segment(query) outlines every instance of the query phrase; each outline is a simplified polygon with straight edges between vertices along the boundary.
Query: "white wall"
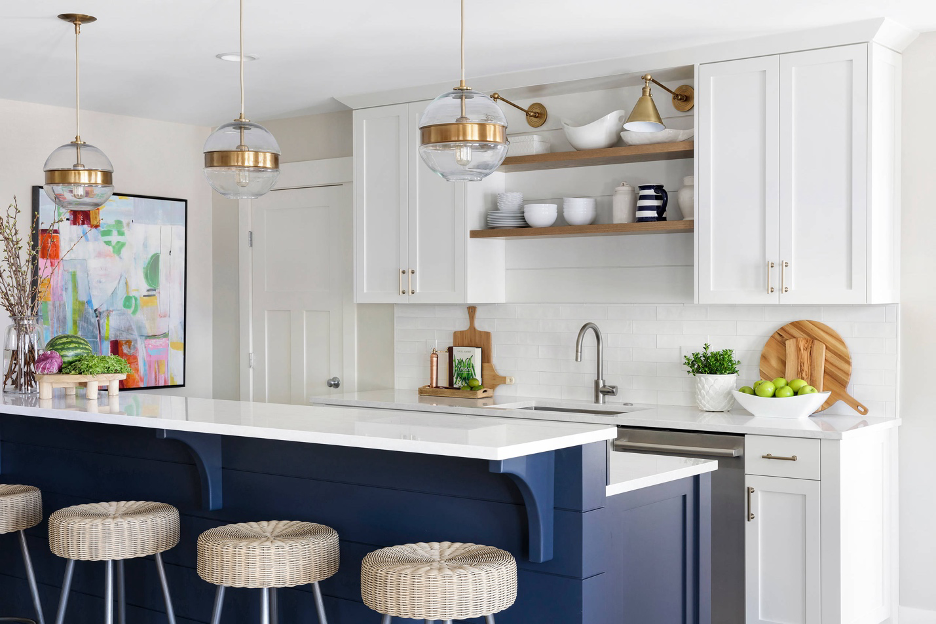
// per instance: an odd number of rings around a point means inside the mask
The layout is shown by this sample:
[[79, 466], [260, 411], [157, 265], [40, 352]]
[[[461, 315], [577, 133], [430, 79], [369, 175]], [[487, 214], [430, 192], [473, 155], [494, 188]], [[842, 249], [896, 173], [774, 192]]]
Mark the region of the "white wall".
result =
[[936, 349], [936, 280], [933, 273], [936, 257], [933, 235], [936, 230], [936, 159], [932, 147], [936, 137], [932, 115], [932, 103], [936, 98], [936, 31], [921, 36], [904, 52], [903, 99], [903, 174], [901, 338], [901, 363], [900, 412], [903, 422], [900, 432], [900, 452], [901, 604], [930, 611], [929, 619], [920, 622], [936, 623], [936, 574], [932, 565], [936, 557], [936, 532], [933, 527], [936, 516], [936, 489], [932, 486], [936, 471], [936, 415], [932, 400], [934, 360]]
[[[82, 138], [103, 150], [113, 162], [115, 189], [119, 192], [188, 199], [187, 315], [186, 340], [186, 388], [161, 391], [168, 394], [202, 397], [212, 396], [212, 261], [211, 192], [201, 172], [203, 143], [209, 132], [209, 128], [102, 113], [82, 112]], [[51, 151], [74, 138], [74, 109], [5, 100], [0, 100], [0, 116], [4, 121], [1, 136], [3, 147], [0, 158], [0, 210], [17, 195], [22, 213], [21, 228], [24, 233], [29, 232], [31, 216], [31, 186], [43, 184], [43, 165]], [[7, 324], [5, 311], [0, 311], [0, 327]]]

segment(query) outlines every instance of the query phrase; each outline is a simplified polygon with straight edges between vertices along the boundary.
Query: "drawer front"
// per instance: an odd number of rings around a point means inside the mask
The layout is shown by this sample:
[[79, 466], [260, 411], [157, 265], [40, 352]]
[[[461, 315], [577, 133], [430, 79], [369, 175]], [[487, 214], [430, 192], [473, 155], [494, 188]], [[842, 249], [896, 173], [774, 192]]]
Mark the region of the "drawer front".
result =
[[748, 435], [745, 439], [745, 470], [746, 474], [820, 480], [820, 441], [816, 439]]

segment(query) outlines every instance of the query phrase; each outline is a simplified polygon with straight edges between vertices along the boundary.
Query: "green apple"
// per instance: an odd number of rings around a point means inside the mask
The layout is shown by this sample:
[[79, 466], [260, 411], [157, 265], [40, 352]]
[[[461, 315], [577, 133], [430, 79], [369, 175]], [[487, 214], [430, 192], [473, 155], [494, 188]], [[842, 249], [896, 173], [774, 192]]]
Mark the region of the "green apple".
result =
[[762, 383], [757, 385], [754, 389], [757, 396], [765, 398], [773, 397], [775, 393], [776, 389], [775, 385], [771, 382], [765, 381]]
[[808, 385], [806, 381], [801, 379], [794, 379], [788, 383], [789, 387], [795, 392], [797, 392], [804, 386]]
[[788, 385], [776, 389], [775, 397], [782, 398], [791, 397], [795, 394], [792, 388]]
[[786, 379], [782, 377], [779, 377], [772, 380], [772, 382], [776, 389], [785, 387], [789, 384]]
[[810, 385], [802, 386], [797, 393], [800, 396], [810, 394], [818, 393], [818, 390], [814, 387]]
[[751, 395], [753, 395], [755, 392], [753, 388], [749, 386], [744, 386], [739, 389], [739, 392]]
[[757, 387], [765, 382], [765, 380], [758, 380], [756, 381], [755, 381], [752, 387], [756, 390]]

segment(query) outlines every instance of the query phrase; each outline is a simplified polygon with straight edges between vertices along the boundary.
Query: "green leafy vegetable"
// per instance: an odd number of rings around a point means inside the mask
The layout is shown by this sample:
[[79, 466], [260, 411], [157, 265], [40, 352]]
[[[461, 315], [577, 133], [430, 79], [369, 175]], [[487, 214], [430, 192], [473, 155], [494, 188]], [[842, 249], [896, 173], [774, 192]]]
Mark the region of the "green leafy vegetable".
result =
[[61, 371], [63, 374], [86, 375], [117, 374], [128, 374], [132, 372], [131, 368], [125, 360], [118, 356], [112, 355], [107, 356], [87, 355], [79, 358], [65, 365]]
[[685, 366], [689, 369], [687, 373], [693, 375], [725, 375], [738, 374], [738, 366], [742, 363], [734, 359], [733, 350], [729, 349], [714, 352], [710, 351], [710, 345], [706, 343], [702, 352], [696, 352], [689, 356], [685, 356]]

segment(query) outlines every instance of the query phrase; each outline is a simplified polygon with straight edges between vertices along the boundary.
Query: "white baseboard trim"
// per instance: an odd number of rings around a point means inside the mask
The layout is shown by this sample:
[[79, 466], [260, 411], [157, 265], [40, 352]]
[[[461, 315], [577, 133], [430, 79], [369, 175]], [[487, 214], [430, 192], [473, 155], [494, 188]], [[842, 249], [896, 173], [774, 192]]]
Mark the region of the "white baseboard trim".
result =
[[936, 611], [900, 606], [899, 609], [899, 620], [900, 624], [936, 624]]

